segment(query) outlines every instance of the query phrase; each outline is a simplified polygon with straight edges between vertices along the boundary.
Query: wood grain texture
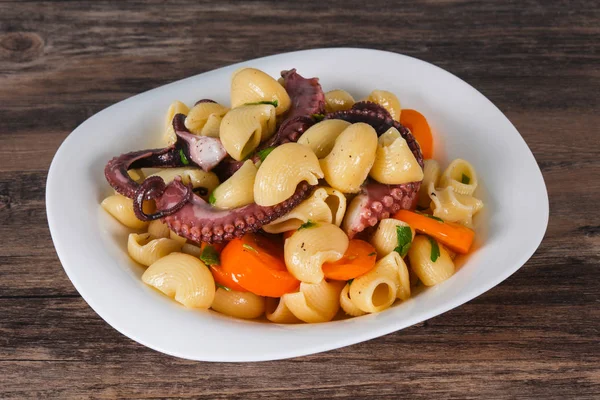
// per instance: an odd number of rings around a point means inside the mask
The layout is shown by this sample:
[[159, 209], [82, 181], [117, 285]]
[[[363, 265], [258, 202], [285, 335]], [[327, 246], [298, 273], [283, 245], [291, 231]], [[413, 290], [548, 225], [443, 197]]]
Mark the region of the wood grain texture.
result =
[[[193, 398], [220, 399], [281, 398], [507, 398], [600, 398], [600, 215], [596, 204], [600, 191], [600, 53], [600, 4], [596, 1], [494, 1], [435, 0], [405, 3], [351, 1], [308, 2], [230, 1], [0, 1], [0, 302], [0, 399], [47, 398]], [[166, 83], [246, 59], [293, 50], [338, 46], [370, 47], [407, 54], [437, 64], [472, 84], [504, 111], [526, 140], [542, 169], [550, 197], [550, 222], [543, 244], [522, 269], [499, 286], [463, 306], [411, 328], [347, 348], [290, 360], [249, 364], [200, 363], [176, 359], [148, 349], [124, 337], [101, 320], [80, 297], [64, 273], [53, 248], [46, 221], [44, 198], [47, 169], [59, 144], [78, 124], [110, 104]]]

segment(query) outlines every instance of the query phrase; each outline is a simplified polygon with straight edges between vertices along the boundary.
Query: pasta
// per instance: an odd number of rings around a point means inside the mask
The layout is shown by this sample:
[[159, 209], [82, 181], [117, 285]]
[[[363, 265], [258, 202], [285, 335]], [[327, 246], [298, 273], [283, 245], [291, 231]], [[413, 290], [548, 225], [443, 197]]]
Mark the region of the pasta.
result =
[[367, 314], [356, 306], [352, 301], [349, 293], [350, 283], [347, 283], [340, 294], [340, 305], [343, 311], [347, 314], [354, 317], [359, 316]]
[[421, 181], [423, 178], [423, 171], [417, 161], [406, 141], [400, 134], [397, 129], [392, 127], [379, 137], [375, 160], [369, 174], [373, 178], [379, 182], [387, 184], [401, 184], [410, 182]]
[[331, 262], [339, 260], [343, 255], [348, 247], [349, 240], [345, 233], [339, 228], [333, 224], [316, 223], [313, 226], [295, 231], [292, 236], [285, 241], [284, 248], [284, 255], [285, 263], [289, 272], [297, 279], [303, 282], [310, 283], [318, 283], [322, 281], [324, 277], [322, 269], [322, 264], [326, 262]]
[[149, 176], [160, 176], [167, 184], [176, 178], [175, 177], [179, 176], [185, 185], [191, 184], [194, 189], [199, 188], [205, 188], [209, 192], [213, 191], [219, 184], [219, 180], [215, 173], [211, 172], [206, 172], [200, 169], [183, 167], [181, 168], [172, 168], [164, 169]]
[[149, 222], [148, 229], [148, 233], [154, 238], [170, 238], [170, 230], [166, 224], [159, 220], [154, 220]]
[[181, 252], [187, 254], [191, 255], [195, 257], [200, 257], [202, 252], [200, 247], [197, 246], [189, 243], [184, 243], [181, 248]]
[[336, 139], [346, 128], [350, 126], [350, 123], [346, 121], [337, 119], [331, 119], [322, 121], [312, 126], [302, 134], [297, 143], [305, 145], [311, 148], [311, 149], [319, 159], [323, 158], [329, 154], [333, 148]]
[[441, 170], [438, 162], [432, 159], [424, 160], [423, 176], [423, 180], [418, 193], [418, 205], [423, 208], [429, 207], [431, 200], [429, 194], [429, 190], [430, 184], [433, 184], [433, 187], [437, 187], [440, 175]]
[[439, 184], [442, 188], [447, 187], [452, 187], [456, 193], [464, 195], [472, 195], [478, 185], [477, 176], [474, 167], [466, 161], [462, 159], [454, 159], [441, 175]]
[[211, 197], [211, 203], [216, 207], [222, 209], [231, 209], [247, 205], [254, 202], [254, 190], [255, 178], [258, 170], [252, 160], [246, 160], [240, 169], [235, 172], [230, 178], [226, 180], [213, 191]]
[[175, 143], [176, 139], [176, 135], [173, 128], [173, 119], [176, 114], [182, 114], [187, 115], [189, 111], [189, 107], [183, 103], [179, 101], [174, 101], [170, 106], [167, 112], [165, 120], [165, 133], [164, 138], [165, 142], [169, 145]]
[[[433, 286], [447, 279], [454, 274], [455, 268], [454, 264], [448, 253], [444, 247], [440, 245], [433, 239], [424, 236], [418, 235], [414, 240], [412, 245], [408, 253], [411, 267], [422, 283], [427, 286]], [[432, 247], [438, 251], [432, 251]], [[439, 253], [437, 257], [434, 256]]]
[[204, 263], [197, 258], [183, 253], [171, 253], [149, 266], [142, 276], [143, 282], [155, 288], [189, 308], [195, 308], [208, 309], [211, 305], [215, 297], [215, 283], [211, 273]]
[[188, 240], [184, 237], [177, 235], [175, 232], [171, 231], [169, 233], [169, 238], [178, 242], [182, 244], [182, 245], [186, 243], [187, 241]]
[[473, 196], [456, 193], [454, 187], [450, 186], [443, 189], [437, 190], [433, 187], [433, 183], [430, 183], [429, 189], [432, 202], [431, 206], [434, 216], [450, 222], [456, 222], [471, 228], [473, 215], [477, 213], [483, 206], [483, 202]]
[[352, 282], [349, 289], [349, 296], [353, 304], [362, 311], [368, 313], [378, 312], [390, 307], [396, 299], [397, 295], [397, 284], [398, 278], [386, 268], [384, 264], [382, 269], [380, 264], [367, 273], [356, 278]]
[[358, 193], [362, 184], [367, 177], [375, 160], [377, 148], [377, 134], [374, 129], [370, 125], [363, 123], [355, 123], [344, 130], [335, 141], [334, 147], [328, 155], [320, 162], [324, 175], [325, 179], [330, 186], [345, 193]]
[[299, 292], [295, 293], [285, 294], [282, 298], [289, 310], [299, 319], [305, 322], [310, 323], [326, 322], [332, 320], [340, 308], [340, 296], [344, 283], [337, 281], [330, 281], [323, 280], [318, 283], [301, 283]]
[[250, 292], [242, 292], [231, 290], [227, 290], [219, 287], [216, 291], [214, 299], [211, 308], [223, 314], [242, 319], [252, 319], [260, 317], [265, 312], [265, 298], [254, 294]]
[[[115, 194], [107, 197], [101, 202], [101, 206], [110, 214], [122, 224], [131, 229], [143, 229], [148, 226], [148, 222], [140, 221], [135, 215], [133, 208], [133, 200], [119, 194]], [[145, 202], [144, 205], [145, 210], [144, 211], [149, 213], [153, 211], [150, 202]]]
[[407, 300], [410, 296], [411, 292], [410, 287], [410, 278], [408, 269], [402, 257], [397, 252], [393, 251], [378, 261], [375, 268], [378, 269], [381, 274], [391, 276], [396, 284], [396, 297], [402, 300]]
[[400, 102], [396, 96], [392, 93], [388, 91], [380, 90], [373, 90], [370, 94], [366, 100], [374, 102], [380, 105], [386, 109], [390, 114], [395, 121], [400, 121], [401, 110], [401, 106]]
[[199, 135], [215, 137], [219, 136], [219, 128], [222, 118], [227, 112], [228, 108], [217, 103], [207, 102], [202, 102], [195, 105], [187, 114], [185, 121], [185, 125], [190, 132]]
[[269, 233], [280, 233], [297, 229], [303, 224], [309, 221], [329, 223], [339, 226], [343, 218], [346, 207], [346, 199], [343, 193], [331, 188], [325, 187], [319, 187], [314, 191], [310, 197], [287, 214], [264, 226], [263, 229]]
[[137, 262], [143, 265], [148, 266], [159, 260], [161, 258], [171, 253], [176, 252], [181, 250], [182, 245], [175, 240], [163, 238], [153, 239], [149, 233], [141, 234], [135, 234], [133, 233], [129, 235], [128, 242], [128, 250], [129, 256]]
[[295, 316], [289, 309], [281, 298], [266, 298], [266, 311], [265, 315], [268, 320], [275, 323], [286, 324], [298, 323], [302, 321]]
[[229, 155], [234, 159], [239, 161], [247, 157], [250, 153], [256, 149], [260, 142], [266, 140], [275, 132], [276, 124], [275, 106], [268, 104], [255, 104], [253, 105], [243, 105], [233, 109], [226, 113], [221, 122], [219, 135], [223, 146]]
[[231, 104], [232, 108], [236, 108], [248, 103], [253, 103], [265, 101], [273, 102], [277, 101], [276, 114], [280, 115], [284, 113], [290, 108], [291, 102], [290, 98], [286, 91], [280, 83], [270, 76], [260, 70], [252, 68], [245, 68], [236, 72], [233, 76], [231, 86]]
[[323, 172], [320, 167], [318, 159], [315, 155], [308, 147], [295, 143], [286, 143], [275, 148], [261, 164], [256, 175], [254, 186], [254, 199], [257, 204], [263, 206], [271, 206], [280, 203], [292, 196], [296, 190], [298, 184], [304, 181], [311, 185], [316, 185], [319, 179], [323, 178]]
[[370, 242], [376, 250], [379, 258], [383, 257], [394, 251], [398, 244], [398, 238], [397, 227], [408, 227], [411, 232], [411, 239], [415, 238], [415, 230], [406, 223], [402, 221], [392, 218], [387, 218], [380, 221], [375, 231], [370, 240]]
[[341, 89], [337, 89], [325, 93], [325, 104], [326, 112], [330, 113], [333, 112], [347, 110], [353, 106], [355, 102], [354, 98], [346, 91]]

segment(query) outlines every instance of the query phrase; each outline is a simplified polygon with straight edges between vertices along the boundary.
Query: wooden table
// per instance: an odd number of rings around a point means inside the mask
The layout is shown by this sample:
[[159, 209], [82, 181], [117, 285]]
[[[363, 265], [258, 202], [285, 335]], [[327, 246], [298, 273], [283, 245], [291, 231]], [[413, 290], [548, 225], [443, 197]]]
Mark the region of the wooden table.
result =
[[[201, 398], [413, 398], [600, 398], [600, 215], [597, 208], [600, 191], [600, 45], [600, 4], [596, 1], [500, 1], [494, 2], [428, 1], [394, 5], [388, 2], [324, 1], [297, 2], [164, 1], [0, 1], [0, 398], [114, 398], [118, 397]], [[96, 315], [73, 288], [55, 254], [46, 222], [44, 197], [47, 169], [58, 146], [75, 127], [101, 109], [135, 94], [189, 76], [240, 61], [281, 52], [326, 46], [351, 46], [383, 49], [406, 54], [434, 63], [466, 80], [493, 101], [518, 128], [539, 162], [549, 191], [551, 216], [546, 237], [536, 254], [514, 276], [475, 300], [417, 326], [361, 344], [321, 354], [283, 361], [246, 364], [210, 364], [180, 360], [152, 351], [119, 334]]]

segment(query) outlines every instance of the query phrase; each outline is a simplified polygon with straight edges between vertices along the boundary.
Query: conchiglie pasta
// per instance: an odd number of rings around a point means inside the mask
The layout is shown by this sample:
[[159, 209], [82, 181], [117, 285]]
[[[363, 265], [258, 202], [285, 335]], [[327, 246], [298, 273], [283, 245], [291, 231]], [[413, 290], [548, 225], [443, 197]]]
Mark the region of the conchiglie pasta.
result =
[[356, 306], [352, 301], [349, 294], [350, 283], [347, 283], [340, 294], [340, 305], [342, 309], [346, 314], [354, 317], [359, 316], [367, 314]]
[[[412, 271], [416, 274], [421, 282], [427, 286], [433, 286], [447, 279], [453, 275], [455, 271], [455, 266], [450, 256], [444, 247], [438, 244], [435, 240], [425, 236], [418, 235], [414, 240], [408, 254], [409, 259]], [[437, 245], [439, 251], [439, 255], [435, 261], [432, 260], [432, 242]]]
[[262, 229], [269, 233], [280, 233], [297, 229], [303, 224], [309, 221], [329, 223], [340, 226], [346, 207], [346, 199], [343, 193], [331, 188], [321, 187], [315, 190], [310, 197], [301, 203], [295, 208], [285, 215], [264, 226]]
[[248, 319], [252, 319], [260, 317], [265, 312], [265, 298], [249, 292], [241, 292], [232, 290], [228, 290], [221, 288], [217, 288], [211, 308], [220, 313], [237, 318]]
[[314, 226], [296, 231], [290, 238], [286, 239], [284, 246], [284, 257], [286, 266], [289, 272], [300, 281], [310, 283], [318, 283], [322, 281], [324, 277], [322, 266], [324, 262], [333, 262], [339, 260], [348, 248], [349, 240], [346, 234], [338, 227], [331, 224], [317, 223]]
[[178, 242], [182, 244], [182, 245], [186, 243], [187, 241], [188, 240], [184, 237], [178, 235], [174, 232], [170, 230], [169, 233], [169, 238]]
[[251, 68], [244, 68], [234, 73], [231, 85], [231, 105], [233, 109], [248, 103], [252, 103], [264, 101], [277, 101], [276, 114], [281, 115], [289, 109], [291, 104], [291, 100], [284, 87], [276, 80], [267, 74], [257, 69]]
[[450, 186], [443, 189], [436, 190], [433, 186], [433, 183], [430, 183], [429, 190], [431, 200], [431, 206], [434, 216], [450, 222], [456, 222], [468, 227], [472, 227], [472, 218], [483, 206], [483, 202], [473, 196], [456, 193], [454, 188]]
[[166, 224], [159, 220], [154, 220], [149, 222], [148, 229], [148, 233], [154, 238], [169, 238], [171, 232], [169, 228]]
[[171, 253], [180, 251], [182, 246], [181, 244], [174, 240], [163, 238], [153, 239], [149, 233], [141, 234], [131, 233], [128, 238], [128, 252], [130, 257], [137, 262], [143, 265], [148, 266], [159, 260], [161, 258]]
[[462, 159], [454, 159], [449, 165], [442, 174], [439, 181], [440, 187], [452, 187], [456, 193], [466, 195], [472, 195], [478, 184], [477, 175], [473, 166], [468, 162]]
[[325, 93], [325, 108], [328, 113], [332, 112], [348, 110], [354, 105], [355, 101], [353, 97], [347, 91], [339, 89], [335, 89], [337, 90], [332, 90]]
[[252, 160], [247, 160], [230, 178], [226, 180], [212, 192], [213, 206], [222, 209], [231, 209], [244, 206], [254, 202], [254, 190], [255, 178], [258, 170]]
[[183, 253], [171, 253], [149, 266], [142, 276], [143, 282], [155, 288], [189, 308], [195, 308], [208, 309], [213, 302], [215, 295], [215, 283], [211, 273], [204, 263], [197, 258]]
[[326, 322], [332, 320], [340, 308], [340, 296], [344, 283], [337, 281], [330, 281], [322, 280], [321, 282], [312, 284], [301, 282], [299, 292], [286, 294], [281, 297], [287, 307], [296, 317], [305, 322], [312, 323]]
[[168, 109], [165, 119], [165, 133], [164, 138], [165, 142], [169, 145], [175, 143], [177, 137], [174, 131], [173, 125], [173, 119], [176, 114], [182, 114], [187, 115], [189, 111], [189, 107], [180, 101], [174, 101]]
[[266, 298], [266, 310], [265, 314], [267, 319], [274, 323], [287, 324], [298, 323], [303, 322], [295, 316], [289, 309], [281, 298]]
[[397, 129], [392, 127], [379, 137], [375, 160], [369, 174], [372, 178], [381, 183], [390, 184], [401, 184], [410, 182], [421, 181], [423, 178], [423, 171], [417, 161], [406, 141], [400, 134]]
[[191, 255], [195, 257], [200, 257], [202, 252], [201, 248], [200, 247], [193, 244], [187, 243], [183, 243], [182, 247], [181, 248], [181, 252], [187, 254]]
[[392, 218], [387, 218], [381, 220], [370, 240], [370, 242], [376, 250], [379, 258], [383, 257], [394, 251], [394, 250], [398, 245], [398, 227], [405, 227], [411, 230], [411, 238], [414, 238], [415, 234], [415, 230], [403, 221]]
[[349, 122], [339, 119], [328, 119], [320, 122], [312, 126], [302, 134], [297, 143], [308, 146], [315, 154], [319, 158], [323, 158], [331, 152], [337, 138], [345, 129], [351, 125]]
[[228, 112], [228, 108], [217, 103], [207, 102], [202, 102], [195, 105], [187, 114], [185, 121], [185, 125], [192, 133], [205, 136], [218, 137], [219, 133], [219, 129], [214, 130], [215, 126], [219, 127], [223, 116]]
[[271, 206], [279, 203], [291, 197], [294, 193], [299, 183], [305, 181], [312, 185], [318, 184], [318, 180], [323, 178], [323, 172], [320, 167], [318, 159], [315, 155], [308, 147], [295, 143], [286, 143], [275, 148], [261, 164], [256, 175], [254, 186], [254, 199], [257, 204], [263, 206]]
[[386, 109], [390, 114], [394, 120], [399, 121], [401, 113], [401, 105], [396, 95], [388, 91], [380, 90], [373, 90], [370, 94], [366, 100], [377, 103]]
[[377, 134], [372, 126], [364, 123], [355, 123], [344, 130], [338, 137], [331, 152], [323, 159], [320, 162], [327, 183], [332, 187], [346, 193], [358, 193], [362, 184], [367, 177], [375, 160], [377, 149]]
[[[115, 194], [107, 197], [102, 201], [101, 206], [122, 224], [131, 229], [143, 229], [148, 226], [148, 222], [140, 221], [135, 215], [133, 208], [133, 200], [119, 194]], [[144, 202], [144, 211], [148, 213], [152, 212], [150, 202]]]
[[226, 113], [221, 122], [219, 137], [224, 148], [231, 157], [239, 161], [245, 158], [253, 151], [257, 148], [260, 142], [267, 139], [275, 132], [276, 126], [276, 120], [275, 109], [272, 105], [266, 104], [256, 104], [237, 107]]
[[364, 312], [369, 313], [379, 312], [388, 308], [393, 304], [396, 299], [397, 293], [397, 277], [386, 268], [379, 268], [379, 264], [370, 271], [354, 279], [351, 284], [349, 290], [349, 297], [354, 305]]
[[202, 187], [207, 189], [207, 193], [213, 190], [219, 185], [219, 180], [215, 173], [211, 172], [207, 172], [200, 169], [194, 168], [180, 167], [182, 168], [169, 168], [163, 169], [149, 176], [159, 176], [167, 183], [172, 182], [178, 175], [181, 179], [183, 184], [187, 185], [191, 184], [194, 189]]
[[377, 268], [381, 274], [389, 276], [393, 278], [396, 284], [396, 297], [402, 300], [407, 300], [411, 296], [409, 271], [402, 257], [397, 252], [393, 251], [378, 261], [375, 268]]
[[439, 164], [436, 160], [430, 159], [424, 160], [423, 176], [423, 180], [418, 193], [418, 205], [423, 208], [428, 208], [430, 204], [429, 188], [432, 183], [433, 187], [437, 187], [441, 172]]

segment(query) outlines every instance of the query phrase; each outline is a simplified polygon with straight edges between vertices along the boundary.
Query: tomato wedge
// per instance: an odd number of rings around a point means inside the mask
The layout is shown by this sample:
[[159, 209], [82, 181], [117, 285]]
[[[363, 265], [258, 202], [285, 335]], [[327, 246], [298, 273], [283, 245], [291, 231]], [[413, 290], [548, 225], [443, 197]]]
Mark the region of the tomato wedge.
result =
[[349, 245], [343, 257], [339, 260], [335, 262], [327, 262], [323, 264], [322, 269], [326, 278], [337, 280], [346, 280], [353, 279], [369, 271], [374, 268], [376, 261], [377, 254], [375, 248], [365, 241], [356, 239], [349, 240]]
[[424, 159], [430, 159], [433, 155], [433, 139], [430, 127], [425, 117], [417, 111], [412, 109], [402, 109], [400, 117], [400, 123], [409, 129], [419, 144], [423, 155]]
[[221, 254], [221, 269], [226, 274], [231, 274], [232, 278], [243, 288], [257, 295], [271, 297], [280, 297], [284, 294], [296, 291], [301, 283], [288, 272], [283, 259], [283, 246], [278, 245], [273, 239], [257, 234], [248, 234], [240, 239], [235, 239], [228, 243]]

